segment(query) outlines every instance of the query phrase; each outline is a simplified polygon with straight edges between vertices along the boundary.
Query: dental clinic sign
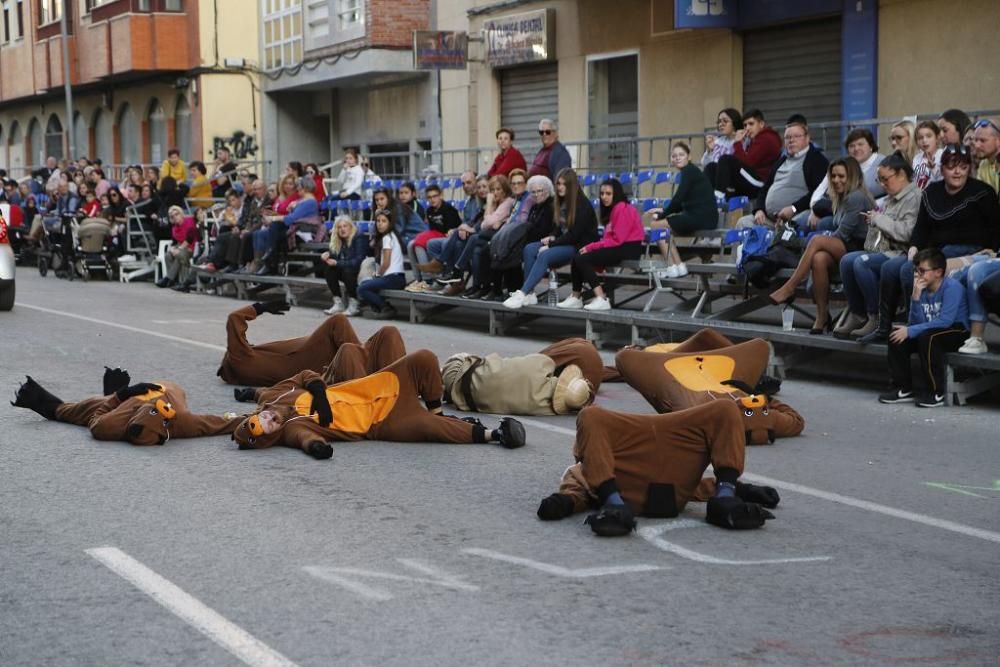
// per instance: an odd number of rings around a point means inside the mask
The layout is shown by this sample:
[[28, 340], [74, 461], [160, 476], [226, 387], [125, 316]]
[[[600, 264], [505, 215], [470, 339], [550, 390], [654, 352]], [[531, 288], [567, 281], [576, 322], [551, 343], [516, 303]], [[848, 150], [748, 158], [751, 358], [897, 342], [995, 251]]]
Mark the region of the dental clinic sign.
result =
[[492, 67], [500, 67], [553, 60], [555, 56], [555, 12], [552, 8], [534, 11], [487, 20], [482, 27], [486, 49], [486, 63]]

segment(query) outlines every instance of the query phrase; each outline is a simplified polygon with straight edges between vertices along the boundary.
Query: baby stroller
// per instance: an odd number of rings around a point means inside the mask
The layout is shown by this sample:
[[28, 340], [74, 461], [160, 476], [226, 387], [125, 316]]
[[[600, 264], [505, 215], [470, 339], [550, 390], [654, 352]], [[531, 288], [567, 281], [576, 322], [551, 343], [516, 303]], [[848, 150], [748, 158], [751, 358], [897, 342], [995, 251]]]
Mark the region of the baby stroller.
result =
[[72, 279], [73, 234], [72, 230], [73, 216], [61, 216], [48, 215], [43, 218], [42, 232], [36, 253], [38, 270], [41, 276], [45, 277], [51, 267], [58, 277], [67, 277]]
[[86, 218], [81, 221], [72, 223], [73, 241], [73, 266], [75, 270], [84, 280], [88, 280], [94, 272], [102, 272], [109, 281], [113, 281], [117, 271], [117, 259], [114, 252], [112, 226], [105, 220], [98, 218]]

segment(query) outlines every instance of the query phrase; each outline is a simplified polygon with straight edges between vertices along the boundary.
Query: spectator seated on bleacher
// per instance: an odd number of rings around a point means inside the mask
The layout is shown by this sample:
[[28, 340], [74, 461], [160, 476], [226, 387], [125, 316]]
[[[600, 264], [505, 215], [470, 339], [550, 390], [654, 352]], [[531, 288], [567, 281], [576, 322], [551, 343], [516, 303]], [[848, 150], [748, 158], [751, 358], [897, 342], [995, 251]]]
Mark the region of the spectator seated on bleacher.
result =
[[317, 164], [313, 163], [309, 163], [304, 166], [306, 176], [311, 177], [315, 183], [315, 188], [314, 195], [317, 200], [321, 202], [326, 199], [327, 195], [324, 183], [323, 175]]
[[[498, 294], [490, 294], [489, 251], [489, 243], [494, 236], [505, 224], [511, 215], [515, 199], [508, 178], [502, 175], [489, 178], [488, 184], [489, 190], [482, 218], [474, 234], [470, 236], [461, 255], [455, 265], [455, 269], [464, 273], [468, 272], [472, 279], [472, 285], [460, 295], [465, 298], [476, 299], [486, 297], [493, 299]], [[452, 294], [455, 290], [456, 285], [452, 285], [446, 294]]]
[[369, 307], [372, 319], [393, 319], [397, 311], [380, 295], [384, 289], [399, 290], [405, 286], [405, 276], [403, 246], [402, 242], [395, 230], [390, 211], [380, 210], [374, 213], [374, 232], [371, 244], [371, 251], [375, 257], [375, 276], [364, 281], [358, 286], [358, 298], [361, 305]]
[[781, 153], [782, 141], [778, 133], [765, 124], [764, 116], [760, 110], [754, 109], [743, 116], [743, 128], [735, 133], [733, 154], [720, 156], [714, 171], [714, 189], [723, 193], [726, 198], [738, 195], [752, 197], [756, 196], [766, 181]]
[[[869, 129], [857, 128], [848, 133], [844, 143], [847, 154], [859, 163], [863, 175], [865, 187], [876, 201], [886, 194], [878, 179], [878, 166], [886, 157], [878, 152], [874, 136]], [[818, 187], [814, 190], [810, 199], [810, 210], [796, 214], [795, 221], [799, 227], [810, 230], [829, 231], [833, 229], [831, 201], [829, 194], [829, 180], [825, 177]]]
[[941, 181], [941, 160], [943, 149], [940, 144], [941, 133], [937, 123], [928, 120], [920, 123], [916, 126], [915, 137], [916, 145], [919, 149], [913, 158], [912, 165], [914, 176], [914, 181], [919, 189], [924, 189], [931, 183]]
[[499, 152], [487, 173], [489, 177], [500, 175], [509, 177], [514, 170], [527, 170], [525, 159], [519, 150], [513, 146], [515, 135], [514, 130], [507, 128], [500, 128], [496, 133], [496, 139]]
[[79, 206], [79, 199], [75, 193], [71, 192], [67, 181], [61, 181], [57, 187], [57, 191], [50, 203], [50, 209], [42, 216], [38, 216], [33, 219], [27, 240], [38, 243], [43, 232], [43, 225], [55, 230], [60, 228], [61, 222], [75, 217]]
[[192, 161], [189, 166], [190, 177], [191, 181], [187, 192], [187, 196], [192, 206], [200, 208], [209, 208], [212, 204], [212, 184], [207, 175], [207, 169], [204, 163], [199, 161]]
[[315, 182], [311, 177], [305, 176], [299, 179], [296, 185], [297, 199], [288, 203], [285, 215], [272, 216], [269, 227], [269, 247], [262, 260], [264, 265], [256, 274], [261, 275], [276, 274], [280, 257], [296, 243], [296, 234], [301, 230], [313, 235], [309, 238], [319, 241], [325, 240], [325, 225], [319, 214], [319, 205], [314, 195]]
[[538, 132], [543, 145], [536, 155], [528, 171], [529, 176], [543, 175], [552, 179], [564, 170], [572, 168], [572, 159], [567, 149], [559, 140], [558, 126], [553, 120], [545, 118], [538, 123]]
[[267, 194], [268, 188], [264, 181], [255, 178], [249, 189], [249, 193], [243, 198], [243, 206], [238, 224], [240, 239], [239, 267], [238, 272], [245, 273], [251, 273], [257, 270], [254, 243], [254, 235], [264, 226], [264, 215], [273, 205]]
[[[358, 288], [358, 275], [361, 264], [368, 254], [369, 246], [367, 237], [359, 232], [357, 225], [347, 216], [341, 215], [336, 218], [328, 249], [320, 257], [324, 277], [333, 297], [333, 305], [324, 311], [328, 315], [343, 313], [350, 317], [359, 314]], [[340, 286], [341, 281], [346, 291], [347, 302], [345, 303]]]
[[852, 156], [835, 160], [829, 166], [827, 176], [829, 191], [833, 204], [833, 231], [828, 233], [818, 233], [810, 239], [792, 276], [777, 290], [770, 294], [769, 299], [776, 304], [785, 304], [794, 301], [796, 288], [811, 275], [813, 298], [817, 308], [817, 316], [810, 334], [820, 334], [832, 328], [832, 321], [828, 308], [831, 275], [835, 273], [843, 256], [849, 252], [863, 249], [867, 233], [867, 220], [862, 214], [874, 208], [874, 200], [866, 188], [859, 163]]
[[966, 113], [959, 109], [952, 108], [943, 112], [936, 121], [941, 131], [941, 142], [944, 145], [957, 144], [962, 144], [969, 130], [972, 126], [972, 121]]
[[239, 223], [242, 216], [244, 204], [244, 197], [237, 191], [231, 188], [226, 194], [226, 205], [217, 217], [218, 223], [217, 234], [213, 245], [204, 263], [196, 267], [210, 272], [221, 270], [228, 271], [239, 267], [240, 261], [241, 241]]
[[225, 147], [221, 147], [216, 151], [215, 168], [211, 180], [212, 197], [218, 199], [225, 198], [227, 192], [232, 189], [231, 174], [235, 173], [237, 169], [236, 163], [231, 160], [231, 153], [229, 149]]
[[179, 149], [175, 148], [168, 149], [167, 159], [162, 162], [160, 169], [160, 179], [155, 185], [161, 189], [163, 186], [163, 181], [166, 177], [170, 177], [174, 179], [175, 183], [184, 181], [188, 174], [187, 166], [181, 158]]
[[848, 304], [848, 316], [840, 326], [834, 329], [834, 335], [839, 338], [860, 338], [874, 331], [878, 324], [879, 278], [883, 266], [890, 258], [905, 255], [908, 250], [920, 203], [921, 192], [912, 181], [912, 166], [905, 156], [897, 152], [887, 157], [878, 168], [878, 177], [887, 194], [878, 208], [865, 214], [868, 228], [864, 250], [847, 252], [840, 261], [840, 274]]
[[990, 277], [1000, 273], [1000, 259], [997, 259], [997, 252], [991, 249], [986, 249], [975, 255], [947, 260], [947, 273], [948, 277], [961, 283], [965, 287], [969, 311], [970, 329], [969, 337], [958, 351], [965, 354], [984, 354], [988, 352], [988, 347], [985, 342], [984, 335], [991, 303], [995, 300], [990, 293], [999, 283], [995, 280], [991, 282]]
[[344, 154], [343, 161], [343, 167], [340, 173], [337, 184], [340, 189], [335, 192], [330, 193], [336, 206], [336, 202], [360, 200], [365, 179], [365, 170], [360, 166], [358, 154], [354, 149], [347, 149]]
[[[425, 196], [428, 202], [426, 217], [427, 230], [417, 235], [406, 247], [415, 280], [407, 289], [413, 291], [426, 291], [430, 285], [425, 280], [424, 271], [434, 274], [439, 272], [442, 267], [436, 258], [440, 256], [448, 235], [455, 232], [462, 222], [461, 217], [456, 209], [444, 199], [441, 187], [436, 184], [430, 184], [425, 189]], [[431, 257], [435, 258], [431, 264]]]
[[[484, 208], [489, 191], [489, 177], [481, 176], [474, 181], [474, 193], [469, 196], [462, 211], [463, 221], [455, 233], [448, 236], [439, 261], [442, 265], [441, 274], [437, 281], [442, 287], [442, 293], [451, 296], [457, 296], [465, 290], [465, 277], [462, 271], [455, 268], [471, 236], [476, 233], [484, 213]], [[463, 177], [463, 189], [469, 194], [464, 175]]]
[[875, 331], [859, 339], [863, 344], [888, 340], [892, 322], [903, 295], [910, 294], [913, 286], [914, 268], [911, 260], [918, 251], [927, 248], [939, 248], [947, 259], [975, 254], [984, 249], [995, 249], [998, 243], [998, 224], [1000, 209], [996, 193], [987, 185], [971, 177], [971, 156], [968, 148], [960, 144], [953, 144], [946, 147], [941, 159], [942, 181], [932, 183], [924, 190], [908, 253], [891, 259], [882, 266], [879, 284], [879, 323]]
[[[946, 276], [946, 256], [937, 248], [926, 248], [915, 254], [913, 262], [917, 276], [906, 326], [896, 326], [889, 338], [888, 355], [891, 383], [890, 391], [879, 396], [879, 402], [889, 404], [915, 402], [918, 407], [931, 408], [945, 405], [946, 369], [946, 354], [957, 350], [968, 337], [969, 315], [965, 292], [960, 283]], [[928, 384], [917, 396], [911, 370], [910, 356], [916, 352], [921, 368], [921, 374]]]
[[[611, 304], [605, 294], [602, 281], [597, 275], [598, 270], [616, 266], [625, 261], [636, 260], [642, 255], [645, 232], [637, 209], [629, 202], [620, 180], [608, 179], [601, 183], [599, 191], [600, 201], [600, 220], [604, 227], [603, 237], [582, 247], [571, 262], [572, 292], [568, 297], [557, 304], [559, 308], [583, 308], [593, 311], [611, 310]], [[593, 288], [594, 296], [590, 303], [583, 305], [582, 292], [584, 282]]]
[[890, 129], [890, 142], [893, 152], [899, 152], [911, 165], [917, 150], [915, 135], [915, 122], [908, 120], [902, 120], [892, 125]]
[[417, 189], [415, 183], [407, 181], [399, 185], [396, 195], [397, 210], [394, 212], [397, 232], [407, 245], [421, 233], [427, 230], [427, 225], [424, 218], [425, 214], [424, 208], [417, 200]]
[[996, 191], [1000, 191], [1000, 162], [997, 161], [1000, 154], [1000, 128], [993, 120], [983, 119], [974, 124], [973, 152], [975, 159], [979, 160], [975, 178], [989, 185]]
[[778, 159], [754, 201], [752, 215], [740, 219], [737, 226], [744, 227], [754, 224], [762, 225], [775, 222], [792, 220], [797, 213], [809, 209], [810, 195], [820, 184], [827, 172], [828, 161], [821, 151], [811, 144], [808, 126], [799, 121], [794, 121], [785, 127], [785, 154]]
[[719, 160], [724, 156], [733, 154], [735, 147], [737, 131], [743, 128], [743, 120], [739, 111], [732, 108], [727, 108], [720, 111], [717, 117], [717, 123], [718, 135], [709, 134], [705, 135], [705, 151], [701, 159], [701, 164], [706, 176], [712, 183], [715, 179], [715, 171]]
[[[176, 180], [171, 176], [166, 176], [161, 179], [159, 188], [156, 194], [160, 204], [157, 214], [158, 219], [167, 220], [169, 208], [173, 206], [179, 206], [185, 209], [185, 193]], [[101, 193], [97, 193], [99, 198]]]
[[594, 209], [580, 186], [577, 174], [571, 169], [564, 169], [556, 178], [555, 216], [555, 232], [537, 242], [526, 245], [524, 251], [524, 266], [525, 280], [521, 288], [514, 292], [503, 304], [507, 308], [518, 309], [524, 306], [537, 304], [537, 298], [534, 292], [535, 287], [551, 270], [571, 263], [580, 248], [598, 240], [598, 226]]
[[263, 276], [276, 271], [279, 258], [275, 253], [281, 250], [286, 230], [282, 223], [282, 228], [272, 233], [271, 227], [278, 221], [282, 221], [290, 212], [292, 206], [301, 196], [297, 186], [296, 177], [291, 174], [285, 174], [278, 185], [280, 193], [274, 201], [273, 209], [269, 212], [265, 212], [264, 225], [253, 234], [254, 255], [259, 265], [255, 271]]
[[166, 266], [166, 275], [156, 283], [157, 287], [163, 288], [170, 287], [181, 287], [187, 285], [189, 279], [190, 263], [198, 237], [198, 231], [194, 217], [185, 215], [184, 210], [177, 206], [173, 206], [167, 213], [172, 226], [171, 231], [173, 244], [167, 248], [165, 256]]
[[684, 142], [677, 142], [671, 150], [671, 163], [679, 172], [680, 182], [666, 208], [655, 208], [650, 211], [653, 215], [653, 220], [650, 226], [655, 229], [670, 229], [669, 241], [660, 239], [657, 243], [660, 252], [669, 267], [663, 273], [664, 277], [675, 278], [686, 276], [688, 271], [674, 243], [675, 237], [689, 235], [698, 230], [713, 229], [718, 226], [718, 211], [712, 185], [704, 173], [690, 162], [690, 148]]

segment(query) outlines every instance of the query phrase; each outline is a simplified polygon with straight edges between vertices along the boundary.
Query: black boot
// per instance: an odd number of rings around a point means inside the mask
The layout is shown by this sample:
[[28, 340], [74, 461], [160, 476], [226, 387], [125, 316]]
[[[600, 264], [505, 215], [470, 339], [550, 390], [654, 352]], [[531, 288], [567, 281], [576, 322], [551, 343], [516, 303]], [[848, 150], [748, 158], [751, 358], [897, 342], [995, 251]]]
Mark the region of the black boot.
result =
[[64, 402], [46, 390], [29, 376], [27, 376], [27, 382], [21, 385], [15, 395], [15, 401], [10, 404], [13, 406], [31, 409], [47, 419], [56, 420], [56, 408]]
[[523, 447], [526, 442], [526, 435], [524, 427], [518, 420], [508, 417], [503, 417], [501, 421], [498, 431], [500, 445], [505, 448], [512, 449]]
[[877, 315], [878, 321], [877, 327], [871, 332], [857, 339], [858, 343], [863, 345], [884, 343], [888, 341], [891, 330], [892, 319], [891, 315], [886, 315], [882, 312], [882, 306], [880, 303], [880, 313]]
[[858, 339], [859, 344], [867, 344], [882, 343], [887, 341], [891, 332], [893, 319], [901, 297], [902, 287], [899, 280], [892, 276], [880, 278], [879, 287], [878, 325], [874, 331]]

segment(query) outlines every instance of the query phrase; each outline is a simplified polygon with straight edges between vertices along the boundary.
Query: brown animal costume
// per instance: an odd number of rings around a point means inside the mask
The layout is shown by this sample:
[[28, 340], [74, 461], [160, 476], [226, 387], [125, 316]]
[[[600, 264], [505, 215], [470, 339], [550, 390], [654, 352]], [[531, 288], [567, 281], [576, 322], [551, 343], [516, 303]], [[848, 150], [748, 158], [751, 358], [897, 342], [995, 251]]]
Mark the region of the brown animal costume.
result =
[[264, 312], [281, 314], [288, 309], [288, 304], [279, 301], [253, 304], [231, 312], [227, 321], [227, 349], [217, 373], [225, 383], [268, 387], [305, 370], [321, 371], [334, 357], [340, 346], [346, 343], [361, 343], [345, 315], [335, 315], [328, 318], [309, 336], [254, 345], [249, 344], [246, 335], [248, 324]]
[[[405, 346], [398, 329], [393, 326], [384, 326], [376, 332], [362, 345], [351, 343], [345, 343], [340, 346], [332, 360], [322, 371], [321, 376], [324, 382], [329, 385], [365, 377], [388, 366], [406, 355]], [[265, 403], [275, 400], [284, 390], [276, 387], [235, 389], [236, 399], [247, 402]]]
[[[233, 437], [243, 449], [260, 449], [278, 445], [301, 449], [317, 458], [329, 458], [333, 453], [327, 441], [381, 440], [404, 442], [485, 443], [492, 437], [505, 447], [516, 448], [524, 445], [524, 429], [516, 420], [504, 418], [498, 430], [489, 433], [477, 420], [468, 421], [440, 414], [443, 389], [437, 356], [427, 350], [419, 350], [368, 376], [328, 387], [317, 372], [306, 370], [270, 388], [266, 396], [271, 400], [259, 401], [258, 412], [245, 419], [236, 429]], [[279, 426], [273, 433], [263, 433], [260, 414], [266, 411], [278, 416]], [[332, 421], [321, 424], [322, 407], [329, 410]], [[318, 402], [326, 403], [318, 410]]]
[[[12, 405], [32, 409], [48, 419], [89, 427], [92, 437], [99, 440], [120, 440], [136, 445], [162, 445], [171, 438], [188, 438], [233, 433], [243, 417], [231, 418], [194, 414], [189, 411], [183, 389], [172, 382], [162, 381], [125, 387], [129, 381], [127, 373], [118, 370], [105, 373], [105, 389], [107, 395], [90, 398], [74, 403], [67, 403], [49, 393], [29, 376], [19, 389]], [[121, 373], [115, 376], [117, 388], [108, 386], [110, 373]]]
[[[622, 535], [632, 530], [632, 513], [655, 517], [674, 517], [691, 501], [709, 501], [717, 491], [716, 480], [732, 485], [745, 505], [761, 504], [772, 508], [779, 502], [775, 491], [737, 483], [744, 467], [745, 447], [744, 427], [739, 407], [732, 401], [713, 401], [683, 411], [661, 415], [625, 414], [594, 406], [585, 408], [577, 417], [577, 433], [573, 453], [578, 463], [565, 470], [558, 493], [544, 500], [538, 510], [539, 517], [546, 520], [560, 519], [595, 506], [605, 505], [612, 494], [618, 493], [628, 507], [619, 507], [619, 521], [608, 521], [608, 513], [595, 514], [588, 521], [596, 533], [603, 535]], [[723, 521], [719, 522], [719, 507], [713, 507], [709, 521], [732, 528], [759, 527], [770, 515], [756, 507], [729, 508]], [[709, 463], [713, 466], [715, 478], [702, 478]]]
[[651, 352], [647, 350], [625, 349], [616, 354], [616, 367], [627, 383], [638, 391], [660, 413], [682, 410], [716, 400], [723, 399], [739, 403], [743, 413], [748, 444], [768, 444], [778, 437], [788, 437], [800, 434], [804, 426], [803, 418], [789, 406], [775, 399], [754, 393], [754, 389], [766, 369], [770, 352], [767, 342], [759, 338], [735, 345], [716, 332], [706, 329], [699, 332], [669, 352]]

